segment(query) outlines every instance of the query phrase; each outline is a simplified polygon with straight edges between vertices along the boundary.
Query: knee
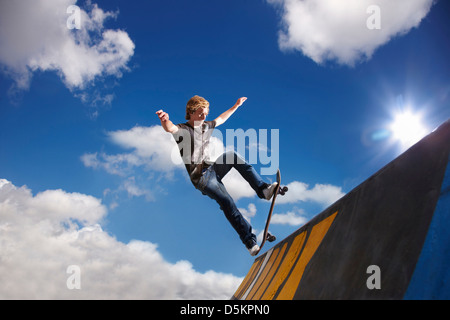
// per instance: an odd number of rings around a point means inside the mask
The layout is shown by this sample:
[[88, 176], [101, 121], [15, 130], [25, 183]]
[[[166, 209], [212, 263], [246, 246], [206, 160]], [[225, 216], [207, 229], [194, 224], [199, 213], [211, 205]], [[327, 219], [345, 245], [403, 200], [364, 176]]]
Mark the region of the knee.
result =
[[227, 217], [231, 217], [235, 215], [238, 210], [236, 205], [234, 201], [229, 194], [222, 194], [220, 197], [216, 198], [216, 202], [219, 204], [220, 208]]
[[225, 188], [222, 183], [216, 180], [216, 181], [210, 183], [204, 193], [217, 202], [222, 210], [228, 212], [233, 211], [236, 207], [234, 201]]
[[219, 204], [222, 211], [228, 215], [230, 214], [234, 214], [235, 211], [237, 211], [237, 208], [232, 198], [230, 197], [223, 197], [217, 201]]
[[229, 151], [228, 150], [225, 154], [226, 163], [229, 164], [235, 165], [238, 164], [243, 165], [241, 164], [246, 164], [245, 158], [240, 155], [240, 154], [233, 150]]

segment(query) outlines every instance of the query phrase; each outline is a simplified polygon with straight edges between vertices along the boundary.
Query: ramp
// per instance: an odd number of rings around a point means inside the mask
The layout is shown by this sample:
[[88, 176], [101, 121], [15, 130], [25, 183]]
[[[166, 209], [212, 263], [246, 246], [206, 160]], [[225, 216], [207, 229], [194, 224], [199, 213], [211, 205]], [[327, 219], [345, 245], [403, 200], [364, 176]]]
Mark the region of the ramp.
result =
[[274, 299], [280, 300], [303, 299], [450, 299], [450, 219], [450, 119], [437, 129], [299, 229], [255, 260], [249, 272], [231, 299], [263, 300]]

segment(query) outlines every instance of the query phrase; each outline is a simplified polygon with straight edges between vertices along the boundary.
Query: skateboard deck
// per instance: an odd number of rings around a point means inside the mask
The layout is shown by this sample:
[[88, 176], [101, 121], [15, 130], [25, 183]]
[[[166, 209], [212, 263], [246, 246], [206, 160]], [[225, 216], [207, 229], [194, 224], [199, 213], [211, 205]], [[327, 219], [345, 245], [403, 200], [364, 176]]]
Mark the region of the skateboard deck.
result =
[[268, 229], [269, 229], [270, 222], [274, 207], [276, 199], [278, 195], [279, 194], [284, 195], [288, 190], [289, 189], [285, 186], [286, 187], [281, 187], [281, 174], [279, 169], [278, 168], [276, 177], [277, 179], [277, 184], [276, 189], [272, 198], [272, 200], [268, 216], [267, 218], [265, 227], [262, 241], [259, 247], [261, 247], [256, 255], [260, 252], [264, 245], [266, 241], [272, 242], [276, 240], [276, 237], [269, 233]]

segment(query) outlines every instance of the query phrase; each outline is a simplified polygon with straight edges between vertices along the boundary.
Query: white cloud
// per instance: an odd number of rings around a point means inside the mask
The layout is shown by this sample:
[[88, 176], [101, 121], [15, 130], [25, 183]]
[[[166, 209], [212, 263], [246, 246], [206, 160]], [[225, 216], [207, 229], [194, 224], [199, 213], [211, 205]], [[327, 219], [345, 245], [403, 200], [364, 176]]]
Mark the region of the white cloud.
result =
[[113, 143], [126, 149], [133, 149], [131, 160], [126, 158], [126, 162], [134, 166], [146, 164], [147, 168], [156, 171], [168, 172], [178, 167], [182, 167], [182, 161], [176, 144], [170, 133], [165, 132], [161, 126], [157, 125], [149, 127], [136, 126], [128, 130], [120, 130], [107, 133]]
[[149, 181], [155, 180], [155, 173], [162, 173], [166, 179], [172, 177], [174, 170], [180, 169], [184, 172], [184, 166], [175, 141], [170, 134], [165, 132], [160, 125], [148, 127], [136, 126], [128, 130], [120, 130], [108, 132], [107, 137], [114, 144], [130, 151], [116, 154], [108, 154], [104, 152], [85, 153], [80, 158], [84, 165], [89, 168], [105, 170], [107, 173], [120, 176], [122, 180], [117, 188], [113, 190], [108, 190], [107, 194], [111, 196], [112, 201], [110, 208], [116, 208], [119, 204], [119, 194], [124, 192], [130, 197], [143, 197], [148, 201], [155, 201], [154, 189], [161, 189], [161, 187], [150, 187]]
[[251, 222], [251, 218], [253, 218], [256, 214], [257, 210], [255, 204], [251, 203], [250, 202], [247, 209], [243, 208], [238, 208], [238, 209], [244, 217], [250, 224]]
[[288, 184], [287, 186], [289, 190], [284, 196], [277, 198], [277, 203], [291, 203], [304, 202], [309, 201], [317, 203], [325, 207], [333, 203], [346, 194], [342, 193], [342, 188], [328, 184], [317, 184], [311, 189], [309, 189], [309, 185], [302, 182], [295, 181]]
[[[268, 0], [268, 2], [280, 7], [282, 16], [282, 28], [279, 33], [279, 45], [282, 50], [298, 50], [316, 62], [321, 63], [328, 61], [336, 61], [341, 64], [352, 65], [363, 60], [370, 59], [376, 49], [390, 41], [394, 37], [407, 33], [414, 27], [418, 27], [423, 18], [427, 15], [433, 3], [433, 0], [345, 0], [345, 4], [340, 0]], [[380, 29], [371, 29], [367, 27], [367, 20], [375, 18], [373, 11], [367, 9], [374, 4], [380, 8]]]
[[161, 126], [144, 127], [136, 126], [129, 130], [124, 130], [112, 131], [107, 134], [113, 143], [125, 149], [132, 149], [132, 152], [112, 155], [103, 152], [87, 153], [81, 156], [81, 160], [86, 167], [90, 167], [96, 169], [103, 169], [109, 173], [122, 176], [133, 174], [135, 167], [143, 167], [148, 170], [155, 171], [159, 171], [168, 173], [177, 168], [183, 168], [181, 158], [176, 144], [171, 135], [165, 132]]
[[138, 157], [132, 153], [127, 154], [127, 153], [122, 154], [110, 155], [103, 152], [99, 153], [87, 153], [81, 156], [81, 160], [86, 167], [90, 167], [96, 169], [100, 168], [111, 174], [122, 176], [124, 176], [130, 171], [132, 167], [137, 166], [143, 165], [142, 159]]
[[299, 209], [294, 209], [293, 211], [289, 211], [286, 213], [277, 214], [279, 213], [274, 213], [271, 219], [271, 224], [281, 224], [293, 226], [299, 226], [305, 224], [308, 220], [304, 215], [304, 214], [303, 210]]
[[137, 185], [136, 180], [137, 179], [133, 176], [123, 182], [121, 188], [126, 191], [130, 198], [131, 197], [137, 197], [144, 196], [147, 201], [154, 201], [155, 199], [151, 191], [142, 187]]
[[[165, 261], [155, 244], [136, 240], [126, 244], [119, 241], [102, 230], [100, 223], [108, 212], [99, 199], [86, 195], [58, 190], [48, 190], [34, 196], [27, 187], [18, 188], [8, 181], [0, 178], [0, 284], [0, 299], [229, 299], [243, 279], [230, 275], [211, 271], [200, 273], [194, 270], [192, 265], [186, 261], [180, 261], [174, 264]], [[80, 289], [68, 290], [66, 283], [71, 274], [67, 274], [67, 269], [71, 264], [80, 267]]]
[[[2, 1], [0, 5], [0, 65], [3, 71], [15, 81], [15, 89], [28, 89], [33, 72], [39, 71], [56, 71], [69, 90], [83, 90], [98, 77], [109, 76], [121, 77], [123, 71], [128, 70], [127, 64], [134, 52], [135, 45], [126, 32], [119, 30], [104, 29], [103, 23], [107, 18], [116, 17], [118, 13], [104, 11], [96, 5], [88, 1], [86, 11], [81, 9], [81, 29], [70, 30], [67, 26], [67, 21], [70, 17], [66, 9], [71, 5], [76, 4], [77, 0], [24, 0], [20, 1]], [[100, 97], [96, 91], [96, 100], [110, 101], [112, 95], [107, 95], [105, 99]], [[82, 99], [86, 101], [86, 94], [82, 93]]]
[[244, 178], [240, 175], [238, 171], [233, 168], [228, 173], [222, 180], [222, 181], [231, 197], [236, 201], [242, 198], [249, 197], [253, 197], [257, 194], [255, 192]]

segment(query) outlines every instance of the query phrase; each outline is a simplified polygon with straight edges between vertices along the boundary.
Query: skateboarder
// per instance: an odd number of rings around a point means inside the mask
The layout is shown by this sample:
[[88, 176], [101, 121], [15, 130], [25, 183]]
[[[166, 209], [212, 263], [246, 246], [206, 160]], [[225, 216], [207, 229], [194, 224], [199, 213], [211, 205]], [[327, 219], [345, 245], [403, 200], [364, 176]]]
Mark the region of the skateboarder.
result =
[[[186, 123], [174, 125], [169, 119], [169, 115], [162, 110], [156, 112], [165, 131], [172, 134], [179, 147], [181, 155], [193, 185], [204, 194], [216, 201], [230, 223], [239, 235], [241, 240], [249, 251], [252, 256], [257, 254], [259, 250], [255, 235], [252, 231], [252, 227], [239, 211], [222, 182], [223, 178], [232, 168], [236, 169], [255, 191], [260, 198], [270, 200], [275, 192], [277, 183], [269, 184], [265, 183], [257, 173], [253, 167], [234, 151], [224, 153], [214, 161], [210, 160], [208, 150], [210, 138], [214, 128], [219, 126], [226, 122], [229, 118], [247, 99], [246, 97], [239, 98], [233, 106], [212, 121], [205, 121], [209, 111], [209, 102], [201, 96], [194, 96], [188, 102], [186, 108]], [[190, 150], [186, 150], [186, 141], [189, 145]]]

